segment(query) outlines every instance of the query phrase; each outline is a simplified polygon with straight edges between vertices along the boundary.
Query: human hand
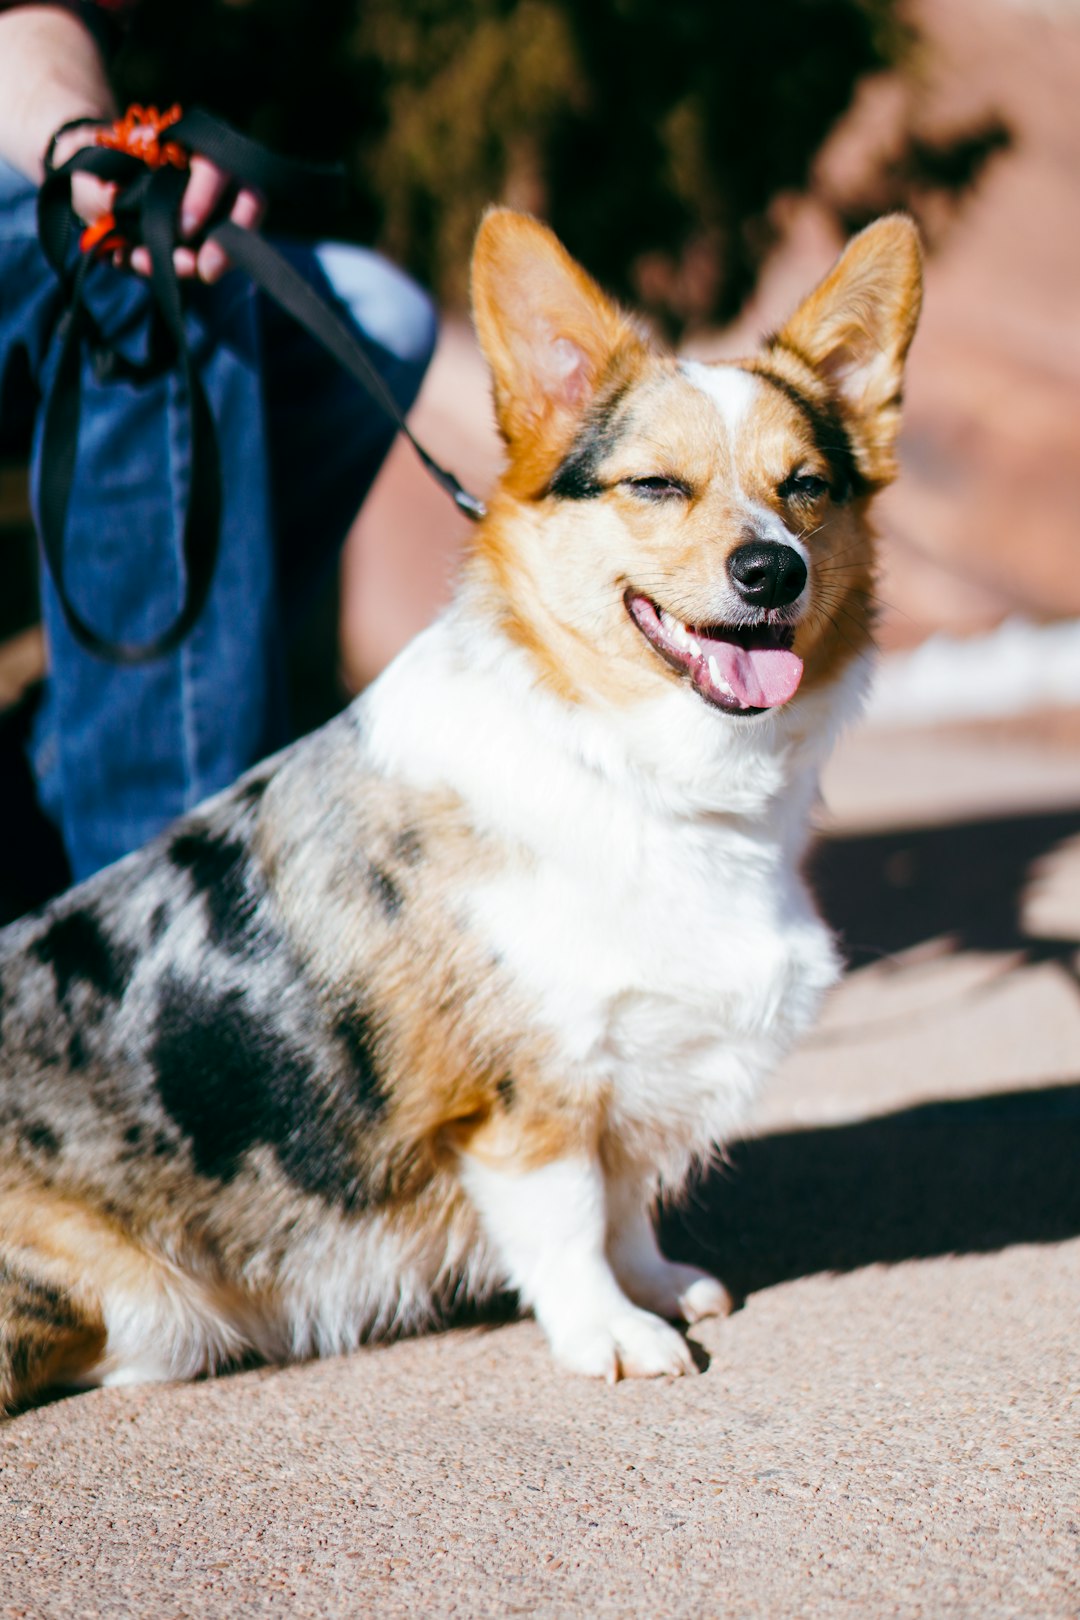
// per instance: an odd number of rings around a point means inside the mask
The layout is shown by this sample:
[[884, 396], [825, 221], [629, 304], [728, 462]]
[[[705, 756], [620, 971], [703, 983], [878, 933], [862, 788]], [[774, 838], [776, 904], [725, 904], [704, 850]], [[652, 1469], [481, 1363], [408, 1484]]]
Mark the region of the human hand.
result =
[[[212, 240], [185, 247], [184, 240], [195, 244], [231, 189], [236, 191], [228, 217], [244, 228], [256, 228], [266, 210], [262, 196], [250, 189], [238, 189], [229, 175], [209, 160], [195, 153], [191, 158], [189, 178], [182, 197], [179, 218], [180, 243], [173, 253], [174, 270], [179, 277], [211, 283], [217, 281], [230, 266], [224, 250]], [[89, 226], [113, 209], [116, 187], [84, 172], [72, 176], [72, 206], [77, 215]], [[94, 141], [93, 127], [73, 130], [57, 142], [54, 160], [59, 166], [80, 148]], [[151, 267], [149, 251], [142, 245], [131, 249], [117, 249], [112, 256], [117, 267], [130, 267], [135, 273], [148, 277]]]
[[[190, 163], [190, 176], [181, 201], [179, 220], [179, 234], [182, 242], [195, 243], [230, 191], [236, 191], [228, 217], [240, 226], [250, 229], [257, 226], [265, 211], [265, 203], [259, 194], [249, 189], [237, 189], [231, 177], [208, 159], [194, 153]], [[223, 249], [212, 240], [197, 245], [177, 247], [174, 253], [174, 267], [178, 276], [199, 279], [208, 284], [217, 281], [229, 267], [229, 261]], [[138, 247], [130, 252], [130, 266], [137, 274], [148, 275], [150, 271], [150, 256], [146, 247]]]
[[[73, 212], [87, 225], [94, 225], [103, 216], [111, 212], [116, 190], [114, 186], [85, 171], [72, 174], [71, 199]], [[82, 148], [93, 145], [97, 126], [89, 117], [85, 124], [77, 124], [49, 142], [49, 160], [54, 168], [60, 168]]]

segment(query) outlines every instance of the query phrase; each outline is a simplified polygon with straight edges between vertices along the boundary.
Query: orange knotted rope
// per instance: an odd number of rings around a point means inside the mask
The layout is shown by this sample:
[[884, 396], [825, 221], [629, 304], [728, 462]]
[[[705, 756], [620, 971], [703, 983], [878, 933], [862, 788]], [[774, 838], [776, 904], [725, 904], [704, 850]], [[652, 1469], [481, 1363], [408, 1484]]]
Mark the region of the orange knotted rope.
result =
[[178, 103], [160, 114], [156, 107], [132, 104], [120, 119], [97, 133], [94, 144], [128, 153], [138, 158], [153, 169], [169, 164], [181, 168], [188, 167], [188, 154], [179, 143], [162, 140], [164, 132], [181, 120], [182, 110]]
[[[127, 153], [154, 169], [170, 165], [182, 169], [189, 166], [188, 153], [179, 143], [162, 139], [166, 131], [181, 120], [183, 110], [178, 103], [161, 113], [156, 107], [132, 104], [120, 119], [96, 132], [94, 145]], [[107, 253], [125, 248], [129, 245], [117, 227], [115, 215], [108, 211], [85, 228], [80, 237], [80, 248], [83, 253]]]

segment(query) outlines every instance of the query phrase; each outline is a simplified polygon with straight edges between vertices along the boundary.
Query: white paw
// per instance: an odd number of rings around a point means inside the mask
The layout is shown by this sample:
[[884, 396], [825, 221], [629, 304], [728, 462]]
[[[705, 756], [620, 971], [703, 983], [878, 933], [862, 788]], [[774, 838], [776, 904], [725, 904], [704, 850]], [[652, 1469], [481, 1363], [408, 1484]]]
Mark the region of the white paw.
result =
[[725, 1287], [719, 1280], [696, 1267], [664, 1261], [661, 1265], [650, 1267], [647, 1273], [628, 1276], [620, 1271], [620, 1281], [625, 1291], [640, 1305], [670, 1320], [681, 1320], [691, 1324], [709, 1316], [730, 1314], [734, 1304]]
[[557, 1360], [571, 1370], [615, 1383], [620, 1377], [678, 1376], [696, 1371], [696, 1364], [687, 1343], [679, 1333], [659, 1317], [628, 1305], [625, 1309], [606, 1319], [579, 1322], [551, 1336], [552, 1347]]
[[724, 1285], [711, 1275], [691, 1267], [679, 1267], [680, 1271], [688, 1274], [688, 1281], [684, 1283], [679, 1293], [677, 1302], [679, 1313], [686, 1322], [691, 1324], [711, 1316], [722, 1316], [730, 1314], [733, 1308], [733, 1300]]

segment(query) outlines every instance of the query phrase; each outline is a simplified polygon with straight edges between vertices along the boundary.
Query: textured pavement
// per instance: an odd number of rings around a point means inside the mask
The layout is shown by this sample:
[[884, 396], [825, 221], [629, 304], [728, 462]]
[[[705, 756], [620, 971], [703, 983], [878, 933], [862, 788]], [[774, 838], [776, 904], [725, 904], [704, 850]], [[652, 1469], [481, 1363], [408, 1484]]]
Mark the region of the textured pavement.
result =
[[856, 965], [812, 1038], [774, 1080], [744, 1141], [668, 1227], [669, 1246], [712, 1263], [746, 1299], [731, 1319], [694, 1329], [703, 1371], [691, 1380], [598, 1386], [556, 1370], [532, 1321], [487, 1322], [317, 1365], [250, 1371], [203, 1385], [89, 1392], [22, 1415], [0, 1430], [0, 1617], [187, 1616], [828, 1616], [1070, 1620], [1080, 1613], [1080, 995], [1080, 758], [1077, 715], [948, 731], [855, 734], [830, 771], [828, 833], [817, 860], [819, 884]]

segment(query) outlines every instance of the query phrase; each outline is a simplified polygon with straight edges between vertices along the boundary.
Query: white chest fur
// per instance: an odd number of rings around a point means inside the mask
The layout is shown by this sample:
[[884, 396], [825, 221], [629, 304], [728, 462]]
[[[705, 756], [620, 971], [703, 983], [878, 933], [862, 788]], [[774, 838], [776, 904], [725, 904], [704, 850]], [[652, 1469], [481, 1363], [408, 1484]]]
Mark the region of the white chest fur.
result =
[[614, 1114], [623, 1128], [643, 1127], [678, 1154], [701, 1151], [731, 1130], [761, 1078], [811, 1022], [836, 971], [833, 948], [800, 882], [777, 849], [731, 826], [681, 824], [615, 804], [601, 793], [594, 818], [553, 839], [533, 862], [516, 862], [471, 895], [474, 924], [539, 1005], [544, 1023], [555, 1035], [570, 1075], [610, 1088]]
[[450, 786], [467, 802], [476, 827], [505, 852], [493, 875], [461, 897], [474, 929], [522, 988], [557, 1045], [569, 1077], [583, 1086], [605, 1085], [621, 1130], [645, 1130], [675, 1166], [730, 1131], [760, 1079], [814, 1019], [824, 991], [836, 977], [836, 955], [796, 869], [806, 812], [814, 790], [813, 769], [794, 757], [774, 721], [733, 723], [708, 711], [695, 695], [677, 689], [647, 708], [608, 716], [573, 714], [530, 683], [514, 650], [472, 637], [450, 618], [419, 639], [368, 695], [369, 743], [379, 768], [421, 787]]

